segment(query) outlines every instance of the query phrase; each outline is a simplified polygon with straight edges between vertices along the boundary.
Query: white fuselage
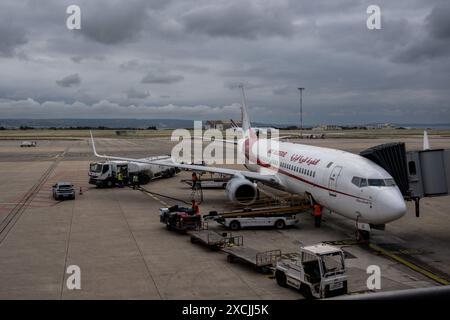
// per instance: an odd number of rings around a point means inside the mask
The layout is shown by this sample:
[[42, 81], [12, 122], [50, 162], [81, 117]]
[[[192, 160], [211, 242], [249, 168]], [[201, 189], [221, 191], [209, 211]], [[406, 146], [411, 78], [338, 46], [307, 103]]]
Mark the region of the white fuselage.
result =
[[[335, 149], [261, 139], [249, 144], [250, 155], [257, 156], [257, 161], [251, 161], [245, 166], [251, 171], [275, 175], [283, 189], [294, 194], [308, 195], [316, 202], [328, 209], [347, 218], [370, 224], [383, 224], [401, 218], [406, 212], [406, 206], [402, 195], [391, 176], [382, 168], [370, 160], [355, 154]], [[238, 144], [238, 150], [244, 150], [245, 140], [240, 140]]]

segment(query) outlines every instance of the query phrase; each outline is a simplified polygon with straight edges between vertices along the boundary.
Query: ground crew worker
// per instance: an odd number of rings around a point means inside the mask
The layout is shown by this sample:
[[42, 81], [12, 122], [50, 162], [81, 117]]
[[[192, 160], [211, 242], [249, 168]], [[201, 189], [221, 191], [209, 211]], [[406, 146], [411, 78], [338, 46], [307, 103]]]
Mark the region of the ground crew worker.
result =
[[117, 176], [118, 183], [120, 188], [121, 188], [125, 185], [123, 185], [123, 180], [124, 178], [122, 172], [119, 172]]
[[200, 214], [199, 206], [198, 205], [195, 200], [192, 200], [192, 209], [195, 215], [196, 214]]
[[195, 171], [194, 173], [193, 171], [192, 176], [192, 190], [195, 190], [198, 186], [198, 177]]
[[318, 228], [319, 228], [321, 224], [322, 212], [322, 207], [321, 205], [316, 203], [313, 208], [313, 213], [315, 221], [315, 227]]
[[133, 175], [132, 182], [133, 186], [133, 190], [137, 189], [136, 188], [137, 186], [137, 188], [141, 187], [139, 185], [139, 179], [138, 175]]

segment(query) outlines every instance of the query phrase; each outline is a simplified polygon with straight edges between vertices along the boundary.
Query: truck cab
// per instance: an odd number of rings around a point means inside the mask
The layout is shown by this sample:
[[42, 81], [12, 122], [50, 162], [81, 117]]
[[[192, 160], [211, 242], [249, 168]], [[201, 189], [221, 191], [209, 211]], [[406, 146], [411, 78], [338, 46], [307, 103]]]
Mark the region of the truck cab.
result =
[[90, 179], [89, 178], [89, 183], [95, 185], [99, 187], [114, 187], [117, 181], [117, 176], [118, 172], [122, 172], [125, 178], [128, 176], [128, 164], [124, 162], [125, 163], [100, 162], [90, 163], [89, 175]]
[[299, 290], [307, 298], [326, 298], [346, 294], [347, 292], [347, 279], [344, 254], [341, 249], [330, 245], [321, 243], [316, 245], [301, 247], [299, 254], [291, 255], [278, 261], [276, 266], [275, 277], [279, 286], [290, 286]]

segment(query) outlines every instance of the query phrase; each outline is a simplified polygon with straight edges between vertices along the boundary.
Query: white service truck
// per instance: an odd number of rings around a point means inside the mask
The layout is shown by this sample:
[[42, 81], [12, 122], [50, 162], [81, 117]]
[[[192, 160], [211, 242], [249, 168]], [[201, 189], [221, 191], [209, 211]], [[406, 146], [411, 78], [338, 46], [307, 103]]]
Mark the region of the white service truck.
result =
[[[155, 178], [161, 177], [165, 178], [173, 176], [180, 171], [178, 169], [160, 165], [125, 161], [104, 161], [100, 162], [94, 162], [90, 164], [89, 171], [89, 183], [97, 186], [98, 187], [113, 187], [118, 183], [117, 176], [120, 171], [124, 177], [124, 184], [129, 184], [132, 180], [132, 176], [137, 175], [139, 179], [139, 184], [146, 184], [151, 180]], [[153, 157], [142, 159], [143, 160], [151, 161], [160, 160], [170, 160], [170, 156], [161, 156], [157, 157]]]
[[339, 248], [326, 244], [322, 243], [310, 246], [301, 247], [299, 253], [279, 260], [277, 262], [275, 273], [275, 277], [278, 284], [283, 287], [290, 286], [299, 290], [305, 298], [317, 298], [321, 299], [340, 295], [347, 294], [347, 279], [344, 252]]

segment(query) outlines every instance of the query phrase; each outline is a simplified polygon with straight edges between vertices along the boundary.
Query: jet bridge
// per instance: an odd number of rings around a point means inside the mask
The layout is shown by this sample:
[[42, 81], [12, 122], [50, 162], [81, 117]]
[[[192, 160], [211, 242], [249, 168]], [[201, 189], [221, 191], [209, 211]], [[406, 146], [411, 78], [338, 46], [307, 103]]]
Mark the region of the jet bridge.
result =
[[365, 150], [360, 153], [361, 156], [365, 157], [381, 166], [393, 177], [406, 200], [415, 202], [416, 212], [418, 218], [420, 213], [419, 206], [419, 202], [421, 198], [425, 197], [444, 196], [450, 194], [450, 149], [434, 149], [406, 152], [405, 143], [390, 143], [376, 146]]

